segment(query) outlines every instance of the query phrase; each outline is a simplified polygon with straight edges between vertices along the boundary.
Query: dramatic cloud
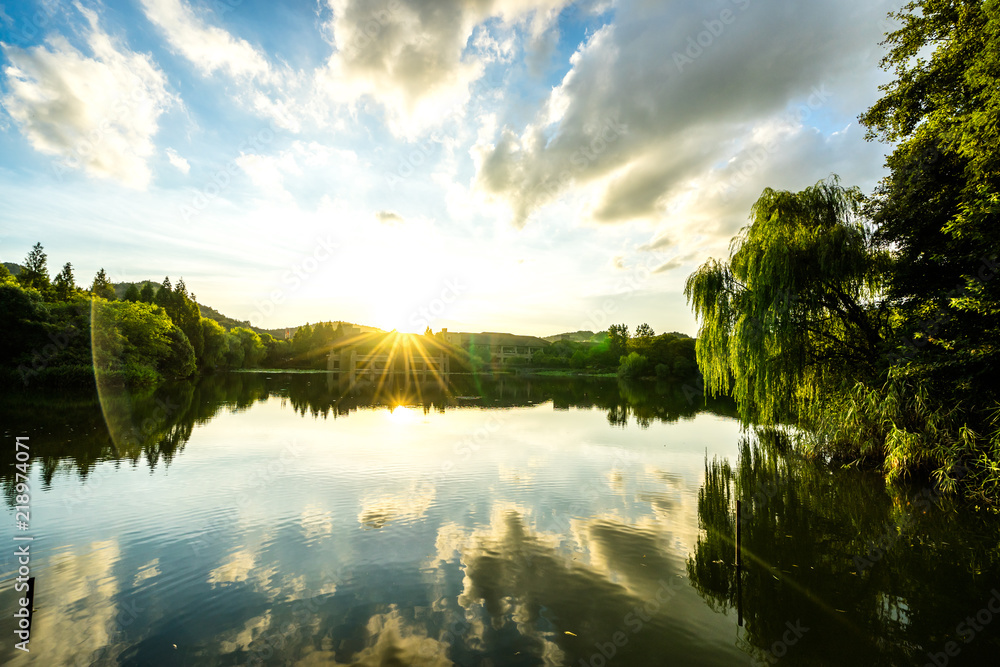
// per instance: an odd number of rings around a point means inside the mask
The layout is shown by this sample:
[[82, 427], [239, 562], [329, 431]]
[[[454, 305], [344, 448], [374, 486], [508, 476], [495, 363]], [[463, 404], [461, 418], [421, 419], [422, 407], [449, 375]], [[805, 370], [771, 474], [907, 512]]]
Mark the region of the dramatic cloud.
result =
[[[495, 140], [478, 143], [471, 152], [477, 168], [476, 185], [482, 193], [509, 206], [514, 223], [522, 226], [536, 209], [572, 190], [583, 194], [589, 219], [606, 223], [639, 219], [660, 220], [681, 195], [697, 186], [698, 191], [717, 190], [733, 176], [717, 169], [761, 141], [759, 126], [782, 122], [770, 139], [775, 154], [802, 140], [803, 121], [819, 122], [823, 114], [857, 99], [846, 99], [844, 88], [859, 87], [858, 72], [870, 79], [884, 6], [805, 5], [787, 0], [730, 0], [715, 8], [697, 11], [677, 3], [624, 2], [616, 7], [615, 21], [594, 33], [572, 58], [572, 67], [531, 122], [523, 128], [501, 127]], [[807, 159], [799, 179], [818, 180], [829, 173], [820, 161]], [[757, 186], [757, 179], [744, 179], [738, 188]]]
[[148, 56], [131, 52], [103, 32], [93, 11], [77, 6], [89, 23], [84, 36], [91, 55], [87, 56], [75, 48], [63, 36], [53, 36], [45, 44], [26, 49], [4, 44], [3, 51], [10, 63], [4, 72], [7, 92], [2, 101], [7, 112], [36, 151], [58, 157], [57, 171], [80, 168], [92, 176], [115, 179], [132, 188], [144, 188], [152, 178], [146, 160], [156, 150], [152, 139], [158, 130], [158, 118], [174, 101], [167, 91], [165, 76]]
[[[393, 0], [383, 7], [363, 0], [329, 0], [333, 16], [330, 28], [336, 51], [318, 78], [319, 85], [334, 99], [346, 103], [368, 95], [386, 109], [390, 127], [398, 134], [412, 134], [462, 109], [468, 99], [470, 85], [482, 76], [485, 62], [503, 58], [511, 47], [480, 31], [472, 40], [476, 27], [491, 17], [499, 17], [508, 24], [533, 16], [531, 48], [543, 54], [551, 53], [553, 36], [542, 33], [567, 0], [500, 0], [477, 2], [458, 0]], [[475, 49], [466, 49], [471, 40]]]
[[[892, 78], [878, 69], [886, 12], [901, 7], [903, 0], [845, 0], [834, 4], [785, 0], [722, 0], [712, 3], [623, 0], [325, 0], [302, 4], [196, 0], [103, 0], [82, 6], [59, 0], [33, 0], [40, 22], [0, 16], [2, 169], [12, 176], [5, 181], [4, 243], [23, 257], [41, 232], [63, 240], [60, 218], [80, 227], [73, 261], [90, 271], [104, 264], [105, 243], [125, 222], [153, 239], [154, 250], [123, 249], [121, 269], [137, 276], [162, 260], [162, 274], [193, 263], [212, 276], [197, 292], [208, 302], [246, 317], [258, 308], [245, 291], [267, 295], [285, 268], [256, 273], [239, 293], [230, 279], [278, 251], [263, 231], [280, 219], [290, 240], [334, 232], [344, 245], [377, 248], [386, 263], [399, 271], [379, 274], [371, 291], [338, 304], [335, 316], [404, 329], [436, 281], [460, 277], [476, 284], [434, 326], [510, 329], [539, 334], [607, 326], [596, 317], [607, 297], [630, 294], [615, 319], [694, 332], [691, 312], [679, 292], [685, 275], [709, 256], [722, 257], [764, 187], [798, 190], [834, 173], [867, 192], [884, 173], [885, 145], [865, 142], [856, 118], [879, 97], [878, 85]], [[326, 277], [295, 293], [267, 319], [267, 326], [314, 320], [329, 306]], [[136, 188], [109, 196], [81, 179], [57, 178], [72, 168]], [[213, 239], [231, 239], [234, 226], [242, 231], [223, 269]], [[200, 241], [172, 231], [197, 214]], [[325, 272], [357, 272], [355, 257], [347, 253]], [[30, 150], [54, 156], [55, 173], [38, 170]], [[154, 166], [168, 178], [151, 189]], [[176, 90], [192, 96], [192, 104], [182, 108]], [[423, 276], [421, 284], [397, 279], [402, 274]]]

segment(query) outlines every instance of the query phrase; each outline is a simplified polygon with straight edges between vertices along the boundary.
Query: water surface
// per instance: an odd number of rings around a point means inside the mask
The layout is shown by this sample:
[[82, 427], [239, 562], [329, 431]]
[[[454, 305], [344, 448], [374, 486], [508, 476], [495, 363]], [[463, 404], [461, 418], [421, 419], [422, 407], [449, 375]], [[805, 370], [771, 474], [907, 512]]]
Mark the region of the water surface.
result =
[[[30, 655], [3, 643], [0, 659], [16, 663], [162, 665], [176, 664], [535, 665], [934, 664], [990, 664], [1000, 645], [988, 605], [999, 580], [997, 522], [937, 496], [929, 486], [889, 490], [877, 475], [800, 459], [785, 452], [779, 439], [746, 438], [725, 401], [706, 404], [686, 387], [599, 380], [453, 377], [445, 388], [434, 381], [345, 384], [333, 374], [232, 373], [142, 393], [108, 392], [103, 396], [8, 396], [1, 415], [8, 450], [15, 434], [31, 436], [31, 568], [38, 581]], [[0, 544], [15, 545], [12, 452], [4, 451], [5, 510], [0, 528]], [[16, 561], [0, 560], [0, 610], [15, 610]], [[746, 568], [738, 580], [734, 566], [735, 500], [743, 500], [742, 533]], [[0, 631], [12, 638], [13, 625], [6, 619]]]

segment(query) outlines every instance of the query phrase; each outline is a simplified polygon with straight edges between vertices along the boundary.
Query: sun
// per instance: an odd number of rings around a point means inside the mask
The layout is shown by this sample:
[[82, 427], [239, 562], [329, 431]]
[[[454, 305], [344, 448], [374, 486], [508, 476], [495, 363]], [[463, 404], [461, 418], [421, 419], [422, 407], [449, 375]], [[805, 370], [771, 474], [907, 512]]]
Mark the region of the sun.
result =
[[423, 334], [426, 323], [419, 322], [419, 314], [411, 307], [406, 299], [400, 299], [393, 302], [379, 304], [376, 315], [376, 326], [387, 331], [395, 330], [400, 333]]
[[387, 285], [376, 298], [375, 305], [375, 326], [388, 331], [395, 330], [400, 333], [423, 334], [427, 326], [431, 324], [427, 317], [426, 308], [422, 313], [421, 306], [421, 300], [418, 295], [418, 290]]

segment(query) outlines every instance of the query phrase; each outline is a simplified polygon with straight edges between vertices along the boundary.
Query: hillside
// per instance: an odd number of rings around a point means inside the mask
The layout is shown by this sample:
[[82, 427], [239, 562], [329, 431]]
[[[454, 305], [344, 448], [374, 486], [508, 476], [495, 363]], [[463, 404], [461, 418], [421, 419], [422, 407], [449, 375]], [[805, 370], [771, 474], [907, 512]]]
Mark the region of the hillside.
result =
[[[259, 333], [267, 333], [277, 339], [285, 339], [286, 330], [289, 337], [294, 336], [297, 330], [306, 325], [300, 325], [283, 328], [271, 329], [267, 329], [253, 328]], [[335, 320], [330, 322], [335, 328], [342, 324], [346, 327], [353, 327], [357, 329], [362, 333], [386, 333], [380, 328], [343, 321]], [[321, 321], [317, 321], [310, 324], [316, 324]]]
[[[260, 333], [264, 330], [249, 326], [250, 322], [236, 320], [223, 314], [211, 307], [201, 303], [198, 304], [202, 317], [214, 320], [222, 326], [228, 331], [235, 327], [239, 327], [250, 328]], [[155, 294], [161, 287], [160, 283], [147, 280], [148, 281], [114, 283], [113, 287], [117, 298], [121, 299], [130, 286], [134, 284], [140, 291], [147, 283], [151, 285]]]
[[601, 342], [607, 337], [607, 332], [603, 331], [596, 333], [592, 331], [583, 330], [574, 332], [567, 332], [549, 336], [542, 339], [552, 343], [562, 340], [568, 340], [574, 342]]

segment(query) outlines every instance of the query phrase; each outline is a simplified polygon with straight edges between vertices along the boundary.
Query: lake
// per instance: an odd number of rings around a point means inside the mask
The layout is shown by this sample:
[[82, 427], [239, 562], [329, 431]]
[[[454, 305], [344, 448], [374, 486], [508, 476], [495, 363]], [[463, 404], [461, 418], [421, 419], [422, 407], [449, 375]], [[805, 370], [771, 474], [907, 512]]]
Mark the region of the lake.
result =
[[[728, 401], [705, 401], [687, 386], [619, 382], [613, 378], [482, 378], [452, 375], [445, 386], [431, 380], [387, 378], [350, 384], [334, 373], [225, 373], [143, 392], [12, 394], [4, 396], [2, 478], [6, 499], [0, 531], [0, 661], [12, 664], [232, 665], [243, 664], [448, 665], [911, 665], [993, 664], [1000, 645], [1000, 523], [992, 516], [939, 496], [931, 486], [888, 487], [878, 474], [794, 456], [780, 435], [744, 433]], [[36, 593], [29, 654], [14, 649], [16, 545], [29, 544]], [[16, 530], [15, 436], [30, 436], [30, 529]], [[744, 556], [741, 574], [734, 566], [737, 517]]]

